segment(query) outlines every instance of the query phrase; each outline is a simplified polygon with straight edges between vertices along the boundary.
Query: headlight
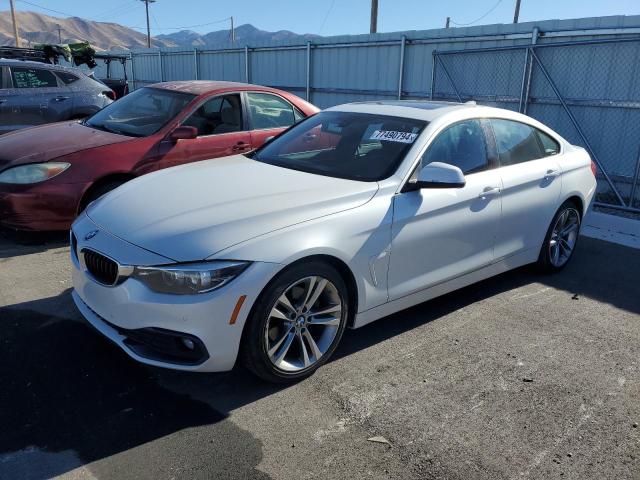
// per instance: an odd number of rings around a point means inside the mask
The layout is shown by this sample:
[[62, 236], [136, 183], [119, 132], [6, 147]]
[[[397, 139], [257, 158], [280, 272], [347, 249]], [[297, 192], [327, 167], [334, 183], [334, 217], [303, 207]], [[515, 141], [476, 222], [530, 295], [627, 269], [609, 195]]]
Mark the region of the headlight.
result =
[[38, 183], [52, 178], [66, 170], [70, 165], [69, 163], [57, 162], [52, 162], [48, 163], [30, 164], [13, 167], [6, 170], [0, 174], [0, 183], [17, 184], [27, 184]]
[[193, 294], [209, 292], [221, 287], [234, 279], [248, 267], [249, 262], [233, 261], [213, 261], [200, 263], [152, 267], [135, 267], [132, 275], [153, 290], [161, 293], [178, 294]]

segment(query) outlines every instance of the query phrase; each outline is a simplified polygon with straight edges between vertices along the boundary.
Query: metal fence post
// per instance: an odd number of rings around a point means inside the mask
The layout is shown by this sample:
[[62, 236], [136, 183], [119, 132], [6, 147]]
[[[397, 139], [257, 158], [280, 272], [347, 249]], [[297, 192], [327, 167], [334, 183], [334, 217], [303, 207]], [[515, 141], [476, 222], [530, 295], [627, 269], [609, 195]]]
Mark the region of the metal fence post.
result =
[[[526, 114], [529, 100], [530, 88], [533, 67], [533, 63], [530, 57], [530, 51], [535, 47], [525, 47], [525, 63], [524, 67], [520, 101], [519, 112]], [[539, 31], [538, 27], [534, 27], [532, 34], [531, 45], [535, 45], [537, 42]]]
[[640, 180], [640, 149], [639, 149], [636, 163], [634, 175], [632, 183], [631, 193], [630, 194], [629, 207], [634, 208], [635, 206], [635, 198], [639, 180]]
[[198, 80], [199, 78], [199, 71], [198, 56], [198, 52], [197, 48], [194, 47], [194, 76], [195, 80]]
[[311, 43], [312, 42], [308, 41], [306, 47], [306, 100], [310, 102], [311, 80]]
[[437, 53], [434, 49], [432, 52], [432, 67], [431, 78], [430, 97], [429, 95], [430, 100], [434, 100], [434, 93], [436, 74], [436, 57]]
[[244, 53], [245, 61], [245, 79], [246, 83], [249, 83], [250, 79], [249, 68], [249, 48], [246, 44], [245, 47], [245, 55]]
[[[131, 86], [132, 86], [131, 90], [135, 90], [136, 86], [135, 82], [136, 82], [135, 72], [134, 65], [134, 60], [133, 51], [129, 53], [130, 58], [131, 70]], [[124, 68], [126, 69], [126, 65]]]
[[160, 76], [160, 81], [163, 82], [164, 80], [163, 62], [162, 53], [162, 52], [159, 48], [158, 53], [159, 64]]
[[565, 101], [551, 77], [542, 63], [539, 59], [534, 49], [532, 49], [531, 52], [532, 57], [536, 62], [564, 109], [589, 153], [597, 165], [600, 171], [608, 183], [622, 206], [626, 207], [627, 205], [600, 162], [582, 130], [579, 124], [571, 111]]
[[399, 74], [398, 75], [398, 92], [397, 97], [399, 101], [402, 97], [403, 76], [404, 68], [404, 61], [406, 41], [406, 36], [402, 35], [401, 39], [400, 48]]

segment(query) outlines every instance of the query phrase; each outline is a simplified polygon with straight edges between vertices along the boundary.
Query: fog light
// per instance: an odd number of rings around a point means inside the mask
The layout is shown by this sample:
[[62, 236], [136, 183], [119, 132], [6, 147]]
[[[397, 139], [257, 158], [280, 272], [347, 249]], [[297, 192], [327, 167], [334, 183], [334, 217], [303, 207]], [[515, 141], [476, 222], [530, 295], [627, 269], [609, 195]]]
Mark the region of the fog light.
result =
[[193, 350], [195, 349], [195, 345], [194, 343], [191, 339], [187, 338], [183, 338], [181, 339], [184, 346], [189, 350]]

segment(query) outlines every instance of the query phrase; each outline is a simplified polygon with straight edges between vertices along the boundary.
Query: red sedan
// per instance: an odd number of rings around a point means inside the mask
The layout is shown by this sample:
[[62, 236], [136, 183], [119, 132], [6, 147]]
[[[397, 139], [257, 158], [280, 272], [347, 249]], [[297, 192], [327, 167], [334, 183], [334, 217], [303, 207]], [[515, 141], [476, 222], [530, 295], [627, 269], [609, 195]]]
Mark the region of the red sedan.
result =
[[[0, 137], [0, 225], [21, 231], [65, 230], [90, 202], [132, 178], [161, 169], [190, 162], [242, 153], [258, 147], [269, 138], [302, 119], [319, 111], [316, 107], [290, 93], [266, 87], [229, 82], [207, 81], [178, 81], [155, 84], [139, 89], [108, 106], [83, 122], [69, 121], [20, 130]], [[176, 192], [167, 192], [168, 197], [179, 193], [181, 186], [176, 184]]]

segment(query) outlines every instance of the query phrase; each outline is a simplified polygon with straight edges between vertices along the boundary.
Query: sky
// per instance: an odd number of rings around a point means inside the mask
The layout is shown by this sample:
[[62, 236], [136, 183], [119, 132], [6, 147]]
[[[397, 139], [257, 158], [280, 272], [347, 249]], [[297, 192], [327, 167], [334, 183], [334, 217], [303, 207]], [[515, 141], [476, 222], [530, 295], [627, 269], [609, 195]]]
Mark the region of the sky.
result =
[[[247, 23], [267, 31], [288, 30], [298, 33], [333, 35], [369, 33], [370, 0], [157, 0], [150, 5], [152, 35], [171, 33], [185, 28], [202, 33], [228, 28], [228, 17], [233, 16], [236, 26]], [[451, 17], [452, 26], [467, 24], [477, 25], [512, 22], [516, 0], [379, 0], [378, 32], [427, 29], [443, 27], [447, 16]], [[143, 30], [146, 23], [143, 3], [139, 0], [16, 0], [16, 9], [35, 11], [61, 17], [76, 16], [91, 20], [113, 22]], [[640, 0], [522, 0], [520, 22], [549, 19], [581, 18], [595, 16], [640, 14]], [[8, 10], [9, 0], [0, 0], [0, 10]]]

